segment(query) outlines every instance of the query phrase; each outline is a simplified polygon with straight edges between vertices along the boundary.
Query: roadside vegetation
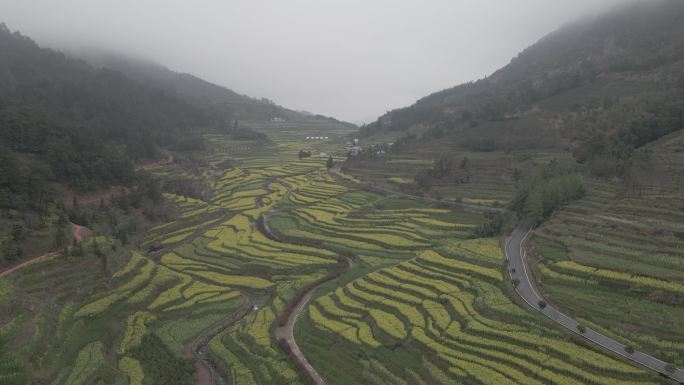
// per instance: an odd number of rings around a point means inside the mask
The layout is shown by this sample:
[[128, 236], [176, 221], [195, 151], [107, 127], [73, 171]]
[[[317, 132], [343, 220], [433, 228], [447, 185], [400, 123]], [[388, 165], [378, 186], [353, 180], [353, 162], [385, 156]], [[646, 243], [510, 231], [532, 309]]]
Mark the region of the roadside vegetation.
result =
[[519, 212], [526, 218], [536, 223], [540, 222], [549, 217], [555, 210], [572, 201], [581, 198], [584, 194], [583, 177], [573, 164], [560, 162], [553, 159], [549, 164], [536, 171], [519, 183], [518, 191], [511, 204], [511, 208]]

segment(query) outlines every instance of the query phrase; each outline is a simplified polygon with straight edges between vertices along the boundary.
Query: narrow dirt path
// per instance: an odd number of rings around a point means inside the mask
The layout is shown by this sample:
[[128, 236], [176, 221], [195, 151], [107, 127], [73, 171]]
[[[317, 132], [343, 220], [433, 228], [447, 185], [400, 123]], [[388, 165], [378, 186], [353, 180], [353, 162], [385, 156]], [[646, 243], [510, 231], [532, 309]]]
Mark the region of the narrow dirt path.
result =
[[228, 381], [225, 375], [221, 371], [218, 363], [221, 361], [215, 357], [208, 344], [216, 336], [246, 316], [249, 312], [253, 310], [253, 303], [251, 295], [244, 291], [240, 291], [244, 301], [243, 306], [237, 311], [233, 313], [228, 317], [204, 330], [196, 339], [185, 345], [185, 353], [186, 357], [195, 358], [197, 374], [196, 385], [211, 385], [215, 383], [221, 385], [227, 385]]
[[142, 164], [135, 166], [135, 170], [138, 171], [142, 171], [154, 169], [167, 165], [171, 164], [175, 161], [173, 156], [169, 156], [167, 159], [154, 162], [153, 162]]
[[196, 385], [213, 385], [213, 377], [211, 371], [204, 361], [196, 357], [193, 351], [193, 341], [189, 341], [185, 346], [184, 354], [186, 358], [195, 358], [196, 360], [195, 364], [197, 376], [196, 381]]
[[[43, 254], [41, 255], [35, 256], [17, 265], [0, 272], [0, 278], [4, 277], [16, 271], [36, 262], [40, 261], [53, 256], [57, 255], [65, 249], [60, 249], [60, 250]], [[86, 232], [90, 230], [83, 226], [72, 224], [72, 234], [76, 240], [76, 244], [80, 244], [84, 238]], [[71, 245], [66, 248], [67, 252], [73, 250], [74, 246], [75, 245]]]
[[280, 340], [284, 340], [290, 349], [291, 353], [300, 364], [302, 369], [306, 372], [307, 376], [312, 379], [315, 385], [326, 385], [326, 381], [322, 377], [309, 362], [299, 348], [294, 337], [294, 326], [299, 316], [303, 311], [311, 299], [315, 291], [320, 286], [316, 286], [307, 293], [297, 305], [289, 317], [285, 326], [276, 329], [275, 332], [276, 339]]
[[274, 330], [276, 340], [280, 340], [285, 341], [297, 365], [301, 370], [305, 371], [305, 375], [316, 385], [326, 385], [325, 380], [308, 361], [302, 352], [297, 343], [294, 336], [294, 330], [296, 322], [312, 298], [316, 290], [324, 284], [338, 277], [350, 268], [354, 266], [354, 262], [350, 257], [342, 256], [345, 264], [341, 269], [338, 275], [331, 275], [329, 278], [321, 280], [318, 284], [310, 288], [300, 299], [291, 312], [284, 326], [279, 327]]
[[[352, 258], [345, 256], [340, 256], [344, 261], [344, 265], [338, 272], [338, 274], [332, 274], [322, 280], [315, 285], [309, 288], [306, 293], [299, 297], [295, 297], [295, 301], [299, 298], [297, 302], [292, 309], [284, 325], [274, 328], [274, 334], [277, 341], [284, 341], [297, 369], [304, 371], [304, 375], [315, 385], [326, 385], [325, 380], [308, 361], [296, 342], [294, 335], [294, 330], [297, 319], [302, 313], [312, 298], [316, 290], [322, 285], [338, 277], [349, 269], [355, 266], [355, 262]], [[257, 228], [263, 235], [272, 240], [277, 242], [286, 243], [271, 231], [267, 222], [267, 214], [265, 213], [260, 215], [257, 222]]]
[[[85, 236], [85, 232], [90, 231], [87, 227], [79, 225], [73, 224], [72, 225], [72, 233], [76, 241], [76, 244], [80, 244], [83, 240]], [[69, 246], [69, 250], [73, 250], [73, 246]]]

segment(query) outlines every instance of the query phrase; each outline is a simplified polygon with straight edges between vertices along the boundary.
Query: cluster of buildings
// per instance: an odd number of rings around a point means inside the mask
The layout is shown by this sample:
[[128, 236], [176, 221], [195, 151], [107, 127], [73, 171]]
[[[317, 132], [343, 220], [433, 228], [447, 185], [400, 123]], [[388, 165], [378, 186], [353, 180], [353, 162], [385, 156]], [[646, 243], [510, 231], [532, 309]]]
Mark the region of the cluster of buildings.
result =
[[[384, 155], [388, 152], [390, 152], [392, 147], [394, 143], [382, 143], [384, 144], [371, 146], [368, 149], [369, 154], [374, 154], [378, 156]], [[354, 157], [358, 155], [363, 151], [363, 147], [359, 144], [359, 139], [353, 139], [353, 141], [347, 142], [347, 151], [348, 155]]]
[[325, 137], [313, 136], [312, 136], [308, 136], [307, 135], [306, 140], [327, 140], [330, 138], [326, 136]]
[[347, 142], [347, 150], [349, 155], [352, 156], [356, 156], [364, 149], [360, 146], [359, 141], [359, 139], [353, 139], [353, 142]]

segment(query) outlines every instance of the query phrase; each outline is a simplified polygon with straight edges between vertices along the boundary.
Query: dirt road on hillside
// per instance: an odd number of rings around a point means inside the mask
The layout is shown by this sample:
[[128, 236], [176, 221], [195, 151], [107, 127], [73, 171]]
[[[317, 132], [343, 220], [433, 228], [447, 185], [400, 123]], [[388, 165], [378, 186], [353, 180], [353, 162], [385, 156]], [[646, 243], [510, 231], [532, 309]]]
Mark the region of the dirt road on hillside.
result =
[[[15, 266], [0, 272], [0, 278], [4, 277], [18, 270], [36, 262], [40, 261], [53, 256], [57, 255], [65, 249], [60, 250], [48, 253], [33, 257]], [[87, 231], [90, 231], [86, 227], [74, 224], [72, 224], [72, 234], [76, 240], [76, 244], [80, 244], [83, 240]], [[72, 246], [66, 247], [67, 251], [72, 251], [75, 245], [70, 245]]]

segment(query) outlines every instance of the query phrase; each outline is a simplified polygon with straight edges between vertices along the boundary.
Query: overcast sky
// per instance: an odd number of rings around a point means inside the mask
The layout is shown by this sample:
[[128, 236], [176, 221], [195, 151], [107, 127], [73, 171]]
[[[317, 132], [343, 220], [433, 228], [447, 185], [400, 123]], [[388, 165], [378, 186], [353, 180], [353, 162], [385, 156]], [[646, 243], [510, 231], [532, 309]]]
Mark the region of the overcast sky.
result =
[[267, 97], [286, 107], [328, 115], [354, 122], [373, 120], [387, 110], [412, 104], [415, 100], [432, 92], [485, 76], [509, 62], [518, 52], [566, 22], [600, 12], [628, 0], [108, 0], [0, 0], [0, 20], [36, 40], [39, 44], [71, 49], [93, 46], [127, 53], [155, 61], [177, 71], [187, 72], [251, 96]]

